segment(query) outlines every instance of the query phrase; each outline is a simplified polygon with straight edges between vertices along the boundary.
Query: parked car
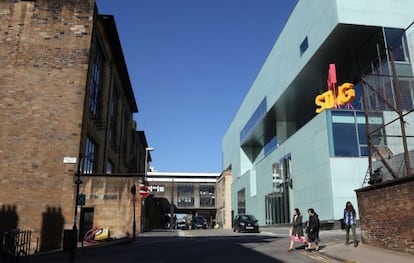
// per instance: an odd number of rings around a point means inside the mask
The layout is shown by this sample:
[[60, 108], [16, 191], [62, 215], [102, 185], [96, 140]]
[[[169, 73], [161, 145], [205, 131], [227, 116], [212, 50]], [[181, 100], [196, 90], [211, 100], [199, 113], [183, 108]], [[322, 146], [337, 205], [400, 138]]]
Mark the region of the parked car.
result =
[[195, 216], [194, 218], [193, 216], [192, 223], [192, 229], [207, 229], [207, 219], [206, 221], [205, 217], [201, 216]]
[[255, 216], [247, 214], [240, 214], [235, 217], [233, 224], [233, 231], [236, 232], [253, 232], [260, 233], [259, 228], [258, 221], [255, 217]]
[[176, 227], [177, 229], [186, 230], [188, 229], [187, 226], [185, 218], [181, 218], [177, 220]]

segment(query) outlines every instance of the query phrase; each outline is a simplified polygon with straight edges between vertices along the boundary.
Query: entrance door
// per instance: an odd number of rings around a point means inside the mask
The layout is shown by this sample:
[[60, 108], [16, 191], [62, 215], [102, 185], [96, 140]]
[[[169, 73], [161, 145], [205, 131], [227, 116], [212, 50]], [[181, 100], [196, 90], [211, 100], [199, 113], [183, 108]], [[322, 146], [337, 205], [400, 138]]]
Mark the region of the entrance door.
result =
[[93, 222], [94, 212], [94, 208], [84, 207], [82, 207], [81, 211], [80, 222], [79, 237], [79, 241], [82, 241], [85, 235], [89, 230], [93, 228]]
[[270, 194], [265, 197], [265, 201], [266, 213], [265, 212], [266, 219], [266, 223], [271, 225], [276, 224], [285, 224], [290, 222], [289, 193], [286, 186], [284, 194]]

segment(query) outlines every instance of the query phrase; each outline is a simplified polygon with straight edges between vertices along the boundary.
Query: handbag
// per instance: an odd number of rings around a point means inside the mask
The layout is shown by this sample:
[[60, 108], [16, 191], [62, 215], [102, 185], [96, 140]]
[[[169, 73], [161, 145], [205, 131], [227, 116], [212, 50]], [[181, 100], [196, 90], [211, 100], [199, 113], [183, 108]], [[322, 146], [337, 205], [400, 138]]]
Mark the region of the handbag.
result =
[[343, 217], [341, 220], [340, 218], [341, 229], [345, 229], [346, 227], [345, 222]]

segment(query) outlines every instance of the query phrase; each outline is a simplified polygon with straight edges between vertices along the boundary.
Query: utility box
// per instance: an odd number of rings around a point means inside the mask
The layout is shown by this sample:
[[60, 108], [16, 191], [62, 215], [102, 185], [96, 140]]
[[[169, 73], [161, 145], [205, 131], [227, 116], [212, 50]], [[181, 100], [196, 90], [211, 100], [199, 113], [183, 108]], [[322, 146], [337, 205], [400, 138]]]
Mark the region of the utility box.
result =
[[77, 242], [78, 231], [77, 230], [69, 229], [65, 229], [63, 235], [63, 250], [70, 250], [76, 246]]

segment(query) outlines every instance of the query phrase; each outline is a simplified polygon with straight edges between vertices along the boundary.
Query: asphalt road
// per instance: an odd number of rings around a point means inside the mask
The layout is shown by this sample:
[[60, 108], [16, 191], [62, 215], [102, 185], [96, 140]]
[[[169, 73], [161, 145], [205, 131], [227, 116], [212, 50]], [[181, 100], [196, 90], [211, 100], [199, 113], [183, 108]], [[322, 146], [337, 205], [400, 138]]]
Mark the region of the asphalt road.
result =
[[[108, 262], [125, 263], [129, 262], [156, 263], [184, 263], [189, 262], [193, 263], [216, 262], [259, 263], [274, 262], [302, 262], [306, 263], [325, 262], [335, 262], [325, 257], [319, 252], [306, 252], [298, 245], [296, 250], [292, 252], [285, 251], [289, 245], [289, 240], [285, 230], [264, 229], [260, 234], [240, 233], [234, 233], [230, 230], [201, 230], [179, 231], [162, 231], [145, 233], [132, 242], [121, 242], [110, 245], [109, 243], [98, 246], [78, 249], [73, 262], [103, 263]], [[35, 256], [31, 258], [30, 263], [71, 262], [69, 252], [57, 252], [52, 254]], [[325, 235], [326, 242], [341, 237], [331, 233], [330, 235]]]

